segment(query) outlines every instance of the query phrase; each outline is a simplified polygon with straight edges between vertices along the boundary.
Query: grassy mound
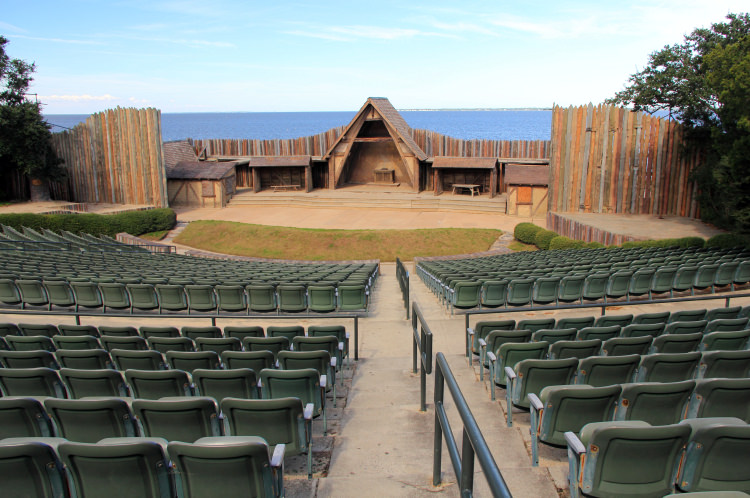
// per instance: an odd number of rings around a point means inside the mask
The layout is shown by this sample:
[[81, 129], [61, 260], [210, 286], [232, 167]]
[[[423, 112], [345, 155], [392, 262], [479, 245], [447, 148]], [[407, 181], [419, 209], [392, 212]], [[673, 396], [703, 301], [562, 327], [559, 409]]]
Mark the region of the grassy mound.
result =
[[176, 243], [208, 251], [237, 255], [265, 258], [307, 260], [349, 260], [378, 259], [382, 261], [395, 261], [397, 256], [403, 260], [410, 260], [417, 256], [436, 256], [473, 253], [488, 250], [495, 240], [503, 233], [499, 230], [489, 229], [453, 229], [377, 230], [341, 230], [292, 228], [249, 224], [233, 222], [204, 220], [191, 222], [175, 240]]

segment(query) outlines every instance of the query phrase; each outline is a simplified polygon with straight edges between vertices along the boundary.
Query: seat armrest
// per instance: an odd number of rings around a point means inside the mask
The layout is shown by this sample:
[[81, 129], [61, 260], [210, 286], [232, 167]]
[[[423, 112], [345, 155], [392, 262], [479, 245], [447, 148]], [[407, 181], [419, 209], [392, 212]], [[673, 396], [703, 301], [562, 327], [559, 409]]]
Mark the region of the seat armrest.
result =
[[490, 351], [486, 353], [486, 354], [490, 361], [494, 363], [495, 362], [497, 361], [497, 358], [493, 352]]
[[338, 345], [338, 349], [339, 351], [343, 351], [344, 349], [344, 344], [343, 342], [339, 342]]
[[477, 340], [479, 341], [478, 342], [480, 346], [481, 347], [485, 347], [485, 349], [487, 345], [485, 339], [481, 338]]
[[327, 377], [325, 374], [320, 376], [320, 384], [321, 388], [325, 389], [327, 384]]
[[271, 460], [271, 466], [273, 467], [280, 468], [283, 463], [284, 459], [285, 449], [285, 444], [281, 443], [282, 444], [277, 444], [274, 450]]
[[305, 405], [303, 413], [305, 420], [312, 420], [314, 408], [314, 404], [313, 403], [309, 403]]
[[536, 394], [532, 393], [529, 393], [528, 396], [530, 407], [537, 412], [542, 410], [544, 405], [543, 404]]
[[473, 336], [475, 334], [475, 330], [473, 328], [469, 327], [466, 329], [468, 337], [469, 336]]
[[337, 364], [337, 359], [335, 356], [331, 358], [331, 363], [330, 361], [331, 366], [335, 368]]
[[517, 376], [514, 371], [511, 367], [506, 366], [505, 368], [504, 368], [507, 380], [508, 386], [512, 381], [512, 380], [516, 378]]
[[578, 455], [584, 454], [586, 450], [583, 444], [574, 432], [568, 431], [564, 433], [565, 439], [569, 449], [573, 451]]

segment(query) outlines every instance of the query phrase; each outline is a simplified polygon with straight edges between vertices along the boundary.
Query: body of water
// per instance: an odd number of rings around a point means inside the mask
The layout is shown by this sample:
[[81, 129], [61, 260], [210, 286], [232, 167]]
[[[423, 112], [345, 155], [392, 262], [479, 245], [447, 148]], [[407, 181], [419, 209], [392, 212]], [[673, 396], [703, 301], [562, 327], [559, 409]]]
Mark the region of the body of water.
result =
[[[211, 113], [162, 113], [162, 137], [164, 141], [179, 140], [189, 138], [199, 139], [214, 138], [286, 139], [317, 134], [349, 123], [357, 112], [307, 112]], [[551, 110], [427, 110], [423, 111], [400, 111], [410, 128], [435, 131], [458, 139], [533, 140], [549, 140], [551, 128]], [[89, 115], [58, 115], [45, 115], [48, 122], [53, 125], [52, 132], [58, 132], [84, 121]]]

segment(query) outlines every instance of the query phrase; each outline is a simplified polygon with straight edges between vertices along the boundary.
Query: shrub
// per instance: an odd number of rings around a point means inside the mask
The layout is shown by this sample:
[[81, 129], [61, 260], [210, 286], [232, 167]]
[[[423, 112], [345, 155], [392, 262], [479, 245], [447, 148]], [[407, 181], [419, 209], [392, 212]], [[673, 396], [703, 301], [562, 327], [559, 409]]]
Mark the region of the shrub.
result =
[[560, 236], [556, 232], [549, 230], [543, 229], [538, 232], [534, 238], [534, 242], [540, 249], [544, 250], [548, 250], [550, 242], [553, 238]]
[[750, 238], [746, 235], [735, 233], [723, 233], [711, 237], [706, 241], [705, 246], [708, 247], [726, 248], [743, 247], [750, 247]]
[[702, 237], [693, 236], [691, 237], [684, 237], [676, 240], [678, 246], [682, 248], [695, 247], [701, 248], [704, 247], [706, 241]]
[[533, 244], [536, 242], [534, 241], [536, 234], [540, 231], [544, 229], [532, 223], [525, 222], [517, 224], [514, 230], [514, 237], [518, 240], [527, 244]]
[[550, 240], [549, 245], [549, 250], [576, 249], [580, 249], [586, 247], [586, 243], [584, 241], [573, 239], [563, 236], [556, 236]]
[[0, 215], [0, 224], [8, 225], [18, 230], [25, 226], [38, 231], [45, 228], [54, 231], [66, 230], [74, 233], [85, 232], [96, 236], [103, 235], [115, 236], [118, 232], [125, 232], [136, 235], [162, 230], [170, 230], [176, 222], [176, 214], [171, 208], [144, 210], [107, 215], [102, 215], [89, 213], [79, 214], [63, 214], [47, 215], [28, 213], [10, 213]]
[[595, 241], [592, 241], [585, 244], [585, 248], [594, 249], [606, 248], [605, 247], [605, 245], [599, 242]]

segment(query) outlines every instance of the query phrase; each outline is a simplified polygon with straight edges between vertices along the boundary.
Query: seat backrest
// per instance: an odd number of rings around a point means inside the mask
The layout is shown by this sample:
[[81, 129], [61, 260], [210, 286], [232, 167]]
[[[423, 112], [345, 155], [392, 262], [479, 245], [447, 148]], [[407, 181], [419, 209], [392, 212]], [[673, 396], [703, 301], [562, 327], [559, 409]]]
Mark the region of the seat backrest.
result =
[[704, 319], [710, 322], [710, 321], [718, 319], [733, 319], [737, 318], [742, 308], [739, 306], [734, 306], [732, 307], [715, 308], [707, 311]]
[[97, 327], [92, 325], [81, 325], [65, 324], [61, 324], [57, 326], [60, 335], [65, 336], [88, 336], [99, 337], [100, 333]]
[[584, 317], [567, 317], [559, 318], [556, 323], [555, 328], [560, 329], [571, 328], [575, 328], [579, 330], [586, 327], [590, 327], [594, 325], [595, 317], [591, 316]]
[[266, 337], [262, 338], [246, 337], [243, 340], [243, 345], [246, 351], [269, 351], [273, 353], [274, 357], [282, 350], [289, 350], [291, 344], [287, 337]]
[[670, 314], [667, 310], [663, 312], [644, 313], [637, 315], [635, 315], [632, 322], [634, 324], [642, 324], [665, 323], [668, 321]]
[[69, 400], [50, 398], [45, 400], [44, 405], [46, 410], [54, 420], [60, 436], [72, 441], [91, 443], [95, 443], [106, 437], [131, 437], [140, 436], [139, 426], [126, 400], [114, 397], [96, 399], [73, 399]]
[[622, 384], [622, 391], [615, 410], [614, 420], [641, 420], [655, 426], [673, 424], [677, 423], [685, 417], [687, 405], [696, 382], [690, 379], [685, 381], [664, 383], [658, 382], [651, 382]]
[[193, 341], [186, 337], [152, 337], [147, 340], [150, 349], [164, 353], [171, 351], [187, 351], [185, 352], [195, 351], [195, 345]]
[[605, 327], [617, 325], [618, 326], [623, 327], [631, 324], [634, 318], [632, 314], [625, 315], [603, 315], [597, 318], [594, 325], [596, 327]]
[[21, 331], [22, 335], [27, 336], [45, 336], [51, 338], [59, 333], [57, 326], [50, 324], [22, 323], [18, 323], [18, 326]]
[[295, 337], [304, 336], [305, 332], [304, 327], [300, 325], [293, 325], [289, 326], [267, 326], [266, 331], [267, 337], [286, 337], [289, 341], [291, 343]]
[[676, 468], [690, 432], [688, 428], [679, 424], [666, 426], [650, 427], [645, 423], [638, 427], [623, 427], [623, 422], [592, 423], [580, 433], [586, 449], [586, 457], [579, 476], [575, 476], [575, 481], [580, 482], [582, 491], [595, 496], [630, 496], [635, 488], [645, 496], [663, 496], [673, 491]]
[[12, 443], [0, 444], [0, 474], [5, 496], [14, 497], [56, 498], [58, 497], [67, 498], [71, 496], [65, 470], [54, 449], [49, 445], [39, 442]]
[[81, 335], [71, 336], [57, 335], [52, 337], [53, 343], [57, 349], [101, 349], [101, 345], [97, 338], [93, 336], [85, 336]]
[[197, 395], [210, 397], [221, 403], [224, 398], [257, 399], [259, 396], [257, 384], [257, 375], [253, 370], [245, 368], [238, 368], [236, 369], [217, 370], [199, 369], [193, 370], [192, 375], [193, 381], [195, 385]]
[[264, 350], [258, 351], [223, 351], [221, 354], [222, 361], [226, 369], [245, 368], [251, 369], [257, 373], [266, 368], [273, 368], [276, 360], [273, 352]]
[[736, 417], [750, 424], [750, 379], [746, 378], [740, 379], [702, 379], [697, 381], [688, 406], [687, 418], [730, 417]]
[[217, 303], [219, 310], [232, 312], [245, 311], [247, 310], [247, 297], [244, 286], [240, 285], [216, 285], [214, 289], [216, 293]]
[[641, 359], [640, 355], [636, 354], [616, 356], [591, 356], [580, 360], [576, 380], [576, 384], [585, 384], [598, 387], [631, 382]]
[[517, 376], [512, 387], [512, 401], [515, 406], [529, 408], [528, 394], [533, 393], [537, 395], [547, 386], [568, 384], [572, 380], [578, 365], [578, 361], [575, 357], [559, 360], [552, 360], [532, 359], [524, 360], [516, 364], [513, 368]]
[[181, 329], [181, 334], [183, 337], [187, 337], [194, 340], [200, 337], [205, 338], [222, 338], [223, 336], [221, 328], [214, 326], [183, 326]]
[[286, 455], [296, 455], [307, 451], [306, 431], [303, 415], [303, 404], [299, 398], [293, 397], [270, 399], [241, 399], [235, 398], [224, 398], [221, 404], [221, 410], [227, 420], [232, 436], [261, 436], [269, 445], [286, 444]]
[[168, 449], [170, 458], [180, 474], [193, 476], [190, 480], [182, 479], [182, 495], [186, 498], [197, 498], [210, 496], [220, 489], [223, 496], [255, 496], [272, 497], [283, 496], [283, 483], [282, 476], [275, 476], [271, 467], [268, 447], [261, 438], [228, 437], [214, 440], [209, 444], [202, 444], [201, 440], [193, 444], [175, 442], [169, 443]]
[[744, 318], [723, 319], [721, 318], [712, 320], [708, 322], [704, 330], [704, 333], [708, 333], [718, 331], [735, 331], [742, 330], [747, 328], [748, 318], [744, 316]]
[[168, 364], [171, 368], [185, 371], [189, 373], [196, 369], [217, 369], [221, 367], [221, 361], [218, 353], [214, 351], [166, 351], [165, 356]]
[[634, 354], [641, 355], [647, 354], [653, 340], [652, 336], [645, 336], [641, 337], [615, 337], [607, 340], [602, 343], [602, 354], [609, 356], [617, 356]]
[[125, 371], [125, 377], [131, 389], [133, 396], [137, 398], [148, 399], [156, 399], [173, 396], [192, 396], [192, 385], [189, 377], [186, 372], [179, 370], [137, 370], [129, 369]]
[[618, 325], [612, 325], [610, 326], [594, 326], [581, 328], [576, 335], [576, 339], [580, 340], [599, 339], [603, 341], [620, 335], [621, 327]]
[[721, 332], [713, 332], [705, 334], [699, 346], [700, 351], [729, 350], [739, 350], [746, 349], [750, 338], [750, 329], [746, 330]]
[[0, 386], [3, 396], [31, 396], [68, 398], [67, 392], [57, 371], [49, 368], [37, 367], [39, 368], [25, 368], [21, 369], [9, 368], [0, 368]]
[[77, 399], [85, 397], [99, 396], [104, 397], [108, 396], [119, 397], [125, 397], [129, 396], [129, 391], [121, 372], [116, 370], [109, 369], [93, 370], [83, 370], [79, 369], [61, 368], [60, 375], [67, 388], [71, 398]]
[[721, 350], [717, 351], [707, 351], [702, 353], [699, 369], [698, 378], [743, 378], [750, 377], [750, 350], [746, 350], [726, 351]]
[[135, 399], [132, 404], [134, 413], [141, 422], [145, 436], [151, 437], [159, 437], [172, 441], [179, 441], [191, 443], [202, 437], [223, 436], [223, 429], [219, 417], [218, 405], [213, 398], [205, 397], [168, 397], [163, 399]]
[[97, 327], [101, 335], [116, 336], [139, 336], [138, 331], [135, 327], [131, 326], [117, 326], [101, 325]]
[[149, 346], [144, 338], [136, 336], [114, 336], [102, 335], [99, 339], [104, 349], [111, 351], [115, 349], [142, 350], [148, 350]]
[[649, 353], [683, 353], [695, 351], [703, 338], [703, 334], [699, 332], [689, 334], [667, 334], [654, 338]]
[[559, 341], [566, 340], [570, 341], [575, 340], [577, 329], [573, 328], [566, 329], [540, 329], [532, 333], [531, 341], [545, 341], [549, 344]]
[[135, 496], [165, 497], [176, 496], [176, 489], [173, 477], [170, 473], [168, 461], [160, 444], [156, 442], [138, 439], [130, 441], [123, 440], [116, 443], [103, 443], [95, 444], [71, 442], [61, 443], [57, 449], [71, 476], [71, 480], [78, 496], [112, 496], [113, 490], [127, 490], [128, 495]]
[[55, 430], [51, 420], [39, 399], [31, 397], [17, 397], [0, 397], [0, 439], [15, 437], [51, 437], [55, 435]]
[[689, 352], [687, 353], [656, 353], [643, 356], [640, 363], [636, 377], [636, 382], [675, 382], [692, 379], [699, 364], [701, 355], [697, 352]]
[[160, 310], [178, 311], [187, 310], [187, 299], [183, 285], [169, 284], [156, 284], [155, 289], [157, 296]]
[[549, 355], [550, 359], [579, 358], [585, 358], [597, 354], [601, 347], [602, 341], [599, 339], [591, 339], [589, 340], [558, 341], [550, 345]]
[[537, 319], [523, 319], [518, 321], [517, 325], [510, 327], [510, 329], [530, 330], [533, 333], [539, 330], [546, 329], [551, 329], [555, 327], [555, 318], [539, 318]]
[[195, 339], [196, 349], [199, 351], [213, 351], [219, 354], [224, 351], [242, 351], [242, 343], [240, 339], [236, 337], [210, 338], [204, 337], [199, 337]]
[[695, 310], [682, 310], [676, 311], [671, 313], [669, 318], [668, 323], [683, 321], [699, 321], [704, 319], [706, 313], [706, 309], [697, 309]]
[[315, 414], [322, 413], [324, 399], [320, 391], [320, 375], [318, 370], [310, 368], [296, 370], [284, 370], [264, 369], [259, 372], [262, 388], [262, 397], [265, 399], [273, 399], [283, 397], [299, 397], [305, 406], [309, 403], [313, 403]]
[[487, 351], [491, 351], [496, 353], [500, 346], [506, 343], [522, 343], [529, 342], [531, 338], [531, 332], [527, 330], [492, 330], [486, 337]]
[[692, 419], [681, 423], [691, 427], [692, 432], [687, 444], [677, 481], [681, 491], [690, 492], [714, 491], [718, 488], [746, 491], [750, 489], [750, 452], [746, 451], [750, 444], [750, 426], [739, 420], [732, 422], [728, 420], [704, 419]]
[[18, 351], [10, 351], [0, 350], [0, 366], [7, 368], [32, 368], [41, 367], [53, 369], [60, 369], [55, 356], [52, 352], [44, 350]]
[[177, 327], [171, 326], [144, 326], [139, 327], [139, 334], [144, 338], [148, 339], [154, 337], [180, 337], [180, 331]]
[[665, 327], [664, 334], [690, 334], [698, 332], [702, 334], [708, 322], [704, 320], [699, 320], [697, 321], [685, 321], [671, 322]]
[[223, 330], [226, 337], [233, 337], [237, 338], [241, 341], [246, 337], [265, 337], [265, 332], [263, 326], [225, 326]]
[[552, 444], [565, 445], [564, 433], [568, 431], [579, 433], [583, 426], [591, 422], [599, 422], [609, 420], [614, 410], [615, 404], [621, 392], [620, 384], [601, 387], [593, 387], [585, 385], [577, 385], [573, 386], [552, 386], [544, 388], [541, 392], [539, 397], [545, 406], [538, 427], [540, 440]]
[[140, 370], [161, 370], [168, 369], [163, 355], [157, 351], [147, 350], [138, 351], [130, 350], [112, 349], [110, 353], [113, 361], [118, 370], [124, 371], [129, 369]]

